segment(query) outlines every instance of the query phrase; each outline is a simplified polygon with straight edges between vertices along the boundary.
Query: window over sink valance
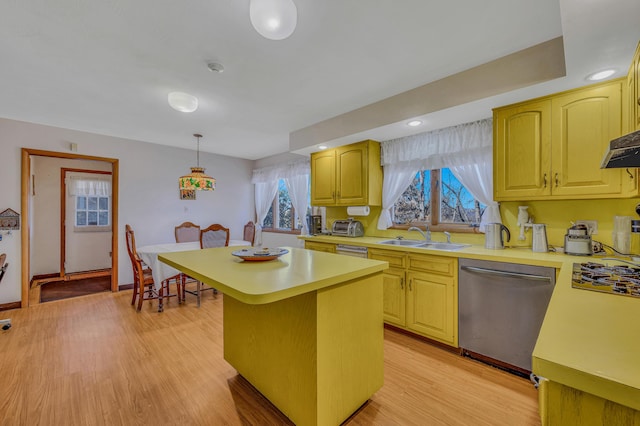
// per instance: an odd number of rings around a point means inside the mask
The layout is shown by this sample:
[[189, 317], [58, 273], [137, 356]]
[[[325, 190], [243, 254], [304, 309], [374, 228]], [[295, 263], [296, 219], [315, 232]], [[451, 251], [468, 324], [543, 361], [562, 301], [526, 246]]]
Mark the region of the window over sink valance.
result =
[[480, 231], [484, 232], [485, 223], [501, 222], [498, 202], [493, 201], [493, 127], [492, 118], [382, 142], [381, 147], [382, 164], [384, 168], [382, 209], [377, 228], [383, 230], [392, 226], [391, 208], [402, 194], [418, 171], [449, 168], [454, 175], [475, 198], [487, 206], [480, 223]]

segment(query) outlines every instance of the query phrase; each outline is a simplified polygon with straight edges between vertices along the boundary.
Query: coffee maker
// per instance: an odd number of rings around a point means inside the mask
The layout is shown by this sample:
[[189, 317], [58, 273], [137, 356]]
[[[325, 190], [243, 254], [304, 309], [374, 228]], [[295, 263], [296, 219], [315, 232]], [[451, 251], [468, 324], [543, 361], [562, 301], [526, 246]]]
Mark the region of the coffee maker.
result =
[[308, 222], [308, 227], [310, 236], [311, 235], [317, 235], [322, 234], [322, 216], [320, 215], [309, 215], [307, 218]]

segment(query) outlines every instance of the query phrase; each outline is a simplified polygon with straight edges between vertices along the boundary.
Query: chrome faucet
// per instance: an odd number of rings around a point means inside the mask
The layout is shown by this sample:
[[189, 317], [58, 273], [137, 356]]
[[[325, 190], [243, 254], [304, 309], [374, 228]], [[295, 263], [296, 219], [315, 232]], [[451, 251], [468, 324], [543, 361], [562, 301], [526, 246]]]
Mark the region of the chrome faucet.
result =
[[443, 232], [446, 237], [447, 241], [447, 243], [451, 243], [451, 234], [449, 232], [445, 231]]
[[426, 228], [426, 232], [423, 232], [420, 228], [413, 226], [409, 228], [408, 227], [408, 231], [416, 231], [420, 233], [425, 239], [427, 241], [431, 241], [431, 232], [428, 225], [426, 225], [425, 228]]

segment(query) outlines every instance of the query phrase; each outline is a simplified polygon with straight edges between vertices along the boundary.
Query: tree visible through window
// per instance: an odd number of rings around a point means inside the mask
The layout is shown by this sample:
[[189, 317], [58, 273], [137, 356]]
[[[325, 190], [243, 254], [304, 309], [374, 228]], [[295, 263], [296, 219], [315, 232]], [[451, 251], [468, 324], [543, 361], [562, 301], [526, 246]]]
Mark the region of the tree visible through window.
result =
[[486, 206], [475, 199], [447, 167], [439, 170], [428, 170], [418, 172], [413, 181], [394, 205], [393, 210], [393, 220], [395, 225], [425, 224], [429, 225], [448, 224], [455, 225], [466, 224], [476, 226], [479, 222]]

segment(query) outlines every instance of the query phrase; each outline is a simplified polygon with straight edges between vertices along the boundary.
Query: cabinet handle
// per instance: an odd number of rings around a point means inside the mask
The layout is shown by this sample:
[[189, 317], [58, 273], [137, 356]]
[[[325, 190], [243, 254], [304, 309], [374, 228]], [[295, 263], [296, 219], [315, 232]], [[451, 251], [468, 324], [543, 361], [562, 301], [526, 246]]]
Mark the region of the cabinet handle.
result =
[[409, 291], [412, 291], [412, 279], [410, 279], [409, 282]]
[[335, 199], [335, 191], [332, 191], [332, 199], [336, 200]]
[[558, 173], [555, 173], [555, 187], [557, 188], [559, 184], [558, 175]]
[[640, 97], [638, 97], [637, 102], [638, 105], [640, 105]]
[[547, 175], [548, 174], [544, 173], [543, 178], [543, 188], [546, 188], [547, 186]]
[[400, 283], [400, 287], [402, 291], [404, 288], [404, 278], [401, 278]]

